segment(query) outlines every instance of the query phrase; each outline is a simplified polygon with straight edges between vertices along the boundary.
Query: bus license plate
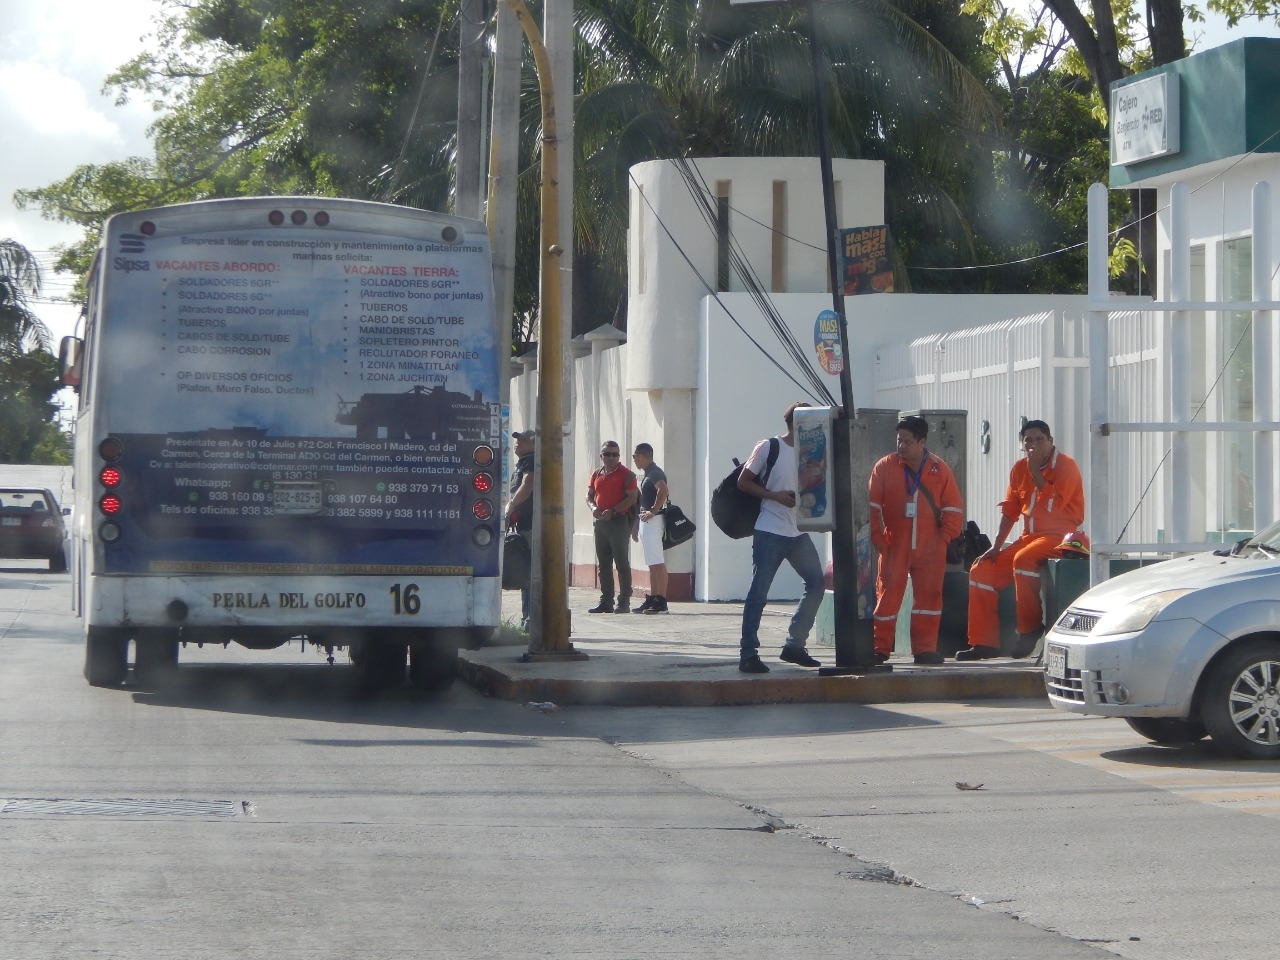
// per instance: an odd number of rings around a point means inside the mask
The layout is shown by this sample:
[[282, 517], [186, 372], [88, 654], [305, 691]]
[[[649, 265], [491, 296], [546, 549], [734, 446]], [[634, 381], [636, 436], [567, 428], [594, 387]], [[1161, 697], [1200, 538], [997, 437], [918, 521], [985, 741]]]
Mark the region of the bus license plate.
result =
[[1065, 678], [1067, 669], [1067, 648], [1059, 645], [1049, 644], [1046, 651], [1046, 672], [1051, 676], [1057, 678]]
[[321, 485], [317, 482], [275, 482], [272, 492], [272, 508], [275, 515], [312, 515], [321, 513], [324, 508], [324, 499]]

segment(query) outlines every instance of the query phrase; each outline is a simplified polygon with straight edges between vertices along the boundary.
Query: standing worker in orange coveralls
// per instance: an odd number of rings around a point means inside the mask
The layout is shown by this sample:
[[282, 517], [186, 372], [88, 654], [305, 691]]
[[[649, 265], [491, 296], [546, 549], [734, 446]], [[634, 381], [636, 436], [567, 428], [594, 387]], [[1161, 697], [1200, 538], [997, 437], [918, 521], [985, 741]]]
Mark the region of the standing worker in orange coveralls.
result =
[[959, 534], [964, 524], [964, 509], [955, 478], [947, 464], [925, 447], [929, 426], [921, 416], [905, 416], [897, 423], [896, 452], [883, 457], [873, 468], [869, 482], [870, 538], [879, 558], [873, 626], [875, 658], [879, 664], [888, 660], [894, 645], [897, 618], [909, 575], [913, 590], [910, 633], [914, 663], [921, 665], [941, 665], [945, 659], [936, 650], [940, 623], [947, 544]]
[[[1041, 420], [1029, 420], [1020, 432], [1025, 457], [1013, 464], [1004, 500], [999, 505], [1002, 516], [992, 547], [975, 560], [969, 571], [968, 639], [971, 646], [956, 652], [956, 660], [982, 660], [1000, 656], [1000, 627], [998, 615], [998, 592], [1012, 581], [1015, 588], [1017, 642], [1010, 655], [1022, 659], [1032, 653], [1044, 633], [1040, 572], [1041, 562], [1057, 556], [1064, 536], [1078, 530], [1084, 518], [1085, 504], [1081, 474], [1075, 460], [1056, 449], [1048, 424]], [[1007, 538], [1020, 515], [1023, 520], [1023, 534], [1005, 549]]]

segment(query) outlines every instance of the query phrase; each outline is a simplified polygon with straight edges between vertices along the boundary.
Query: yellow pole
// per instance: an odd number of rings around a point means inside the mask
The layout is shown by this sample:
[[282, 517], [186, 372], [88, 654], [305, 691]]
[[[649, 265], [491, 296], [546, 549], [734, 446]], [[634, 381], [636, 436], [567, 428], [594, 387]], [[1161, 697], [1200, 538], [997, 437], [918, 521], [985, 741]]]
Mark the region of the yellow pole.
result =
[[524, 659], [587, 659], [569, 643], [570, 621], [567, 599], [563, 462], [563, 421], [561, 299], [559, 260], [563, 253], [558, 236], [558, 184], [556, 177], [558, 154], [551, 64], [539, 30], [523, 0], [504, 0], [521, 25], [533, 53], [540, 91], [542, 132], [541, 149], [540, 209], [541, 225], [539, 330], [538, 347], [538, 432], [535, 475], [540, 503], [539, 528], [541, 583], [535, 581], [530, 624], [530, 645]]

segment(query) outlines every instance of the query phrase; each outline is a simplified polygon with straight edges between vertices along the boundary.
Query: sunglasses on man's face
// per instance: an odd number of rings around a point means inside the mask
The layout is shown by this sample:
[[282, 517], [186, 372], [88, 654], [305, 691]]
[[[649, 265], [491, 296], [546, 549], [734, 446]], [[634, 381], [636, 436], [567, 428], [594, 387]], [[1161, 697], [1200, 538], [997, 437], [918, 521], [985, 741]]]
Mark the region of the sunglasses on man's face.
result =
[[620, 456], [619, 451], [603, 451], [601, 454], [602, 457], [611, 458], [616, 458]]

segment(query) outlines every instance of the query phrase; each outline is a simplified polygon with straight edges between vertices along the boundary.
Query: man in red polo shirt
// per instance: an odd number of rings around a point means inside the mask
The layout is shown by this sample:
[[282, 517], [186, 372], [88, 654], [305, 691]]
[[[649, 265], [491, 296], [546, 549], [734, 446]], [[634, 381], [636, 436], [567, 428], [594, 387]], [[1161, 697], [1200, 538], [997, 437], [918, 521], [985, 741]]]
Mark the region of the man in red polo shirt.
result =
[[[628, 613], [632, 589], [630, 558], [629, 550], [632, 531], [631, 509], [638, 500], [639, 490], [635, 474], [620, 463], [620, 447], [616, 441], [607, 441], [602, 446], [600, 456], [603, 464], [591, 474], [586, 495], [594, 520], [594, 541], [601, 594], [600, 603], [588, 613]], [[618, 574], [617, 607], [614, 602], [614, 566]]]

